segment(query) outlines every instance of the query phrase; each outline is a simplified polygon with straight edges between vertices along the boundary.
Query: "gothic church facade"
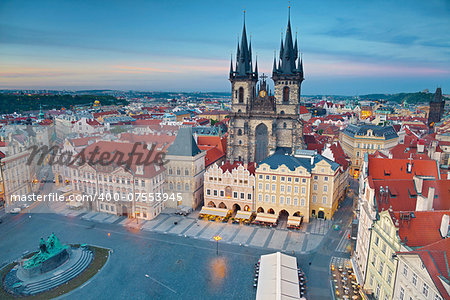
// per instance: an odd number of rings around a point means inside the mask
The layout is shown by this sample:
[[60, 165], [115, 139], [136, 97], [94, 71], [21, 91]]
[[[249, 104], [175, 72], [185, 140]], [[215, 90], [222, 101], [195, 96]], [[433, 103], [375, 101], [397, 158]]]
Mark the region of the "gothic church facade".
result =
[[297, 40], [293, 41], [291, 26], [289, 17], [284, 42], [282, 38], [278, 61], [274, 56], [272, 76], [274, 84], [274, 94], [270, 90], [264, 74], [259, 79], [257, 61], [253, 64], [251, 41], [249, 45], [246, 32], [245, 19], [241, 39], [238, 43], [235, 64], [231, 61], [229, 77], [232, 87], [232, 100], [227, 151], [227, 159], [231, 161], [254, 162], [260, 162], [272, 152], [280, 150], [290, 153], [298, 149], [304, 149], [303, 134], [303, 122], [299, 116], [300, 106], [301, 84], [304, 79], [302, 59], [299, 55]]

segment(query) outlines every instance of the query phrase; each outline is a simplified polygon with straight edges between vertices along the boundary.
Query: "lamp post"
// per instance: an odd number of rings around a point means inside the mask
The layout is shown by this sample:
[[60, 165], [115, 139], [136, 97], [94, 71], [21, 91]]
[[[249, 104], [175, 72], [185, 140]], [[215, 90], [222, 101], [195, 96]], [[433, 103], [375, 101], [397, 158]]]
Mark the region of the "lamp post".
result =
[[218, 243], [222, 238], [221, 236], [217, 235], [212, 238], [216, 241], [216, 254], [218, 257]]

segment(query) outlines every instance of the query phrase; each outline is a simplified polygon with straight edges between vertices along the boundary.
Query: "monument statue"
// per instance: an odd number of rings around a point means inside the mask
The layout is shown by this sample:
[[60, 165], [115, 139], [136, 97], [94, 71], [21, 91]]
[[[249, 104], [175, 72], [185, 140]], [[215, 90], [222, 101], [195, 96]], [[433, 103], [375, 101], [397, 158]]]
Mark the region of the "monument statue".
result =
[[46, 241], [41, 237], [39, 248], [39, 252], [34, 255], [29, 259], [24, 262], [23, 265], [24, 269], [30, 269], [42, 264], [51, 258], [61, 254], [63, 252], [67, 252], [69, 246], [60, 244], [61, 243], [53, 232]]

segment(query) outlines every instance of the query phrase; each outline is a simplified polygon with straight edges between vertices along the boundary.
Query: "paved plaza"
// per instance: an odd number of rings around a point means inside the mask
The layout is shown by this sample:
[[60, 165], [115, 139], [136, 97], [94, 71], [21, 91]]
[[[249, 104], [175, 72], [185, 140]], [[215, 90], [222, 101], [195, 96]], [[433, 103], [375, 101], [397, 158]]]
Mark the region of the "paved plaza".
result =
[[166, 234], [173, 234], [197, 239], [212, 240], [212, 236], [219, 235], [222, 237], [221, 243], [236, 244], [242, 246], [260, 247], [263, 248], [305, 254], [310, 252], [317, 248], [325, 235], [331, 227], [332, 222], [328, 220], [316, 219], [311, 219], [310, 223], [304, 223], [299, 230], [291, 230], [275, 228], [267, 228], [255, 225], [242, 225], [201, 220], [197, 218], [199, 212], [195, 212], [188, 216], [183, 216], [175, 215], [171, 209], [167, 209], [153, 220], [147, 221], [126, 218], [99, 212], [87, 212], [83, 210], [77, 211], [65, 207], [64, 203], [59, 203], [52, 206], [52, 209], [59, 214], [71, 217], [80, 217], [81, 219], [99, 223], [112, 223], [138, 230], [156, 232]]

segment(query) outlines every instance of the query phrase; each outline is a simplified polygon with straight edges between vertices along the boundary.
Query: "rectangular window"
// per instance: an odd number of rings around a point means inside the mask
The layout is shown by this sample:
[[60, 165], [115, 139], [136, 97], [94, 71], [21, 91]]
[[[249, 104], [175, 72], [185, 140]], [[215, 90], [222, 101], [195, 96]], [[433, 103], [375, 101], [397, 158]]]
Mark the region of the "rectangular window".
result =
[[404, 288], [402, 287], [400, 287], [400, 293], [399, 297], [400, 295], [400, 300], [403, 300], [404, 298]]
[[240, 197], [241, 199], [245, 199], [245, 193], [240, 193]]
[[403, 275], [406, 276], [408, 275], [408, 268], [405, 264], [403, 270]]
[[416, 287], [417, 281], [417, 276], [414, 272], [412, 278], [412, 282]]
[[323, 191], [326, 192], [328, 191], [328, 186], [326, 185], [323, 186]]
[[220, 192], [220, 196], [223, 197], [224, 197], [224, 191], [222, 189]]
[[259, 194], [258, 197], [259, 202], [262, 202], [262, 194]]
[[265, 195], [265, 202], [268, 203], [269, 203], [269, 195]]
[[272, 176], [272, 181], [276, 181], [276, 176]]
[[261, 190], [263, 189], [263, 184], [261, 183], [258, 184], [258, 189]]
[[284, 182], [285, 181], [285, 177], [283, 176], [281, 176], [281, 181]]
[[250, 200], [252, 199], [252, 196], [249, 192], [248, 195], [247, 199]]
[[389, 270], [388, 272], [387, 281], [388, 284], [391, 284], [392, 278], [392, 271]]
[[272, 195], [271, 199], [272, 201], [272, 203], [276, 203], [276, 199], [275, 195]]
[[383, 272], [384, 264], [381, 260], [380, 262], [378, 271], [381, 275]]
[[291, 199], [292, 198], [288, 197], [286, 199], [286, 204], [289, 205], [291, 204]]
[[318, 189], [318, 188], [317, 184], [314, 184], [313, 187], [314, 191], [317, 191]]
[[270, 180], [270, 176], [268, 175], [266, 175], [266, 180]]
[[211, 195], [211, 190], [209, 189], [207, 189], [207, 195]]
[[307, 180], [304, 178], [302, 179], [302, 183], [306, 183]]
[[305, 206], [305, 200], [303, 197], [301, 200], [301, 206]]
[[216, 190], [214, 190], [213, 193], [214, 196], [217, 196], [218, 195], [218, 191]]
[[324, 181], [328, 181], [328, 176], [325, 176], [324, 179]]
[[314, 176], [314, 180], [318, 180], [318, 176]]
[[301, 188], [301, 193], [304, 194], [306, 193], [306, 188], [304, 187]]
[[280, 204], [284, 204], [284, 196], [280, 196], [280, 202], [279, 200]]
[[276, 185], [274, 184], [272, 184], [272, 191], [276, 191]]
[[270, 184], [267, 183], [265, 189], [267, 191], [271, 190], [270, 189]]
[[428, 294], [428, 288], [429, 288], [427, 284], [425, 283], [423, 284], [423, 288], [422, 292], [424, 296], [425, 295], [427, 298]]
[[323, 200], [322, 198], [323, 204], [327, 204], [327, 196], [323, 196]]
[[297, 193], [299, 192], [299, 188], [300, 187], [296, 186], [294, 188], [294, 193], [298, 194]]
[[291, 193], [292, 191], [292, 186], [288, 185], [290, 186], [287, 186], [287, 193]]
[[280, 190], [281, 192], [285, 192], [285, 186], [284, 185], [280, 185]]
[[292, 182], [292, 177], [287, 177], [287, 181], [290, 182]]
[[317, 201], [317, 196], [315, 195], [313, 195], [312, 198], [313, 203], [316, 203]]
[[237, 199], [238, 197], [238, 193], [237, 192], [233, 192], [233, 198]]
[[260, 174], [258, 177], [259, 179], [263, 179], [263, 175]]
[[294, 182], [297, 183], [299, 183], [299, 178], [295, 178]]

